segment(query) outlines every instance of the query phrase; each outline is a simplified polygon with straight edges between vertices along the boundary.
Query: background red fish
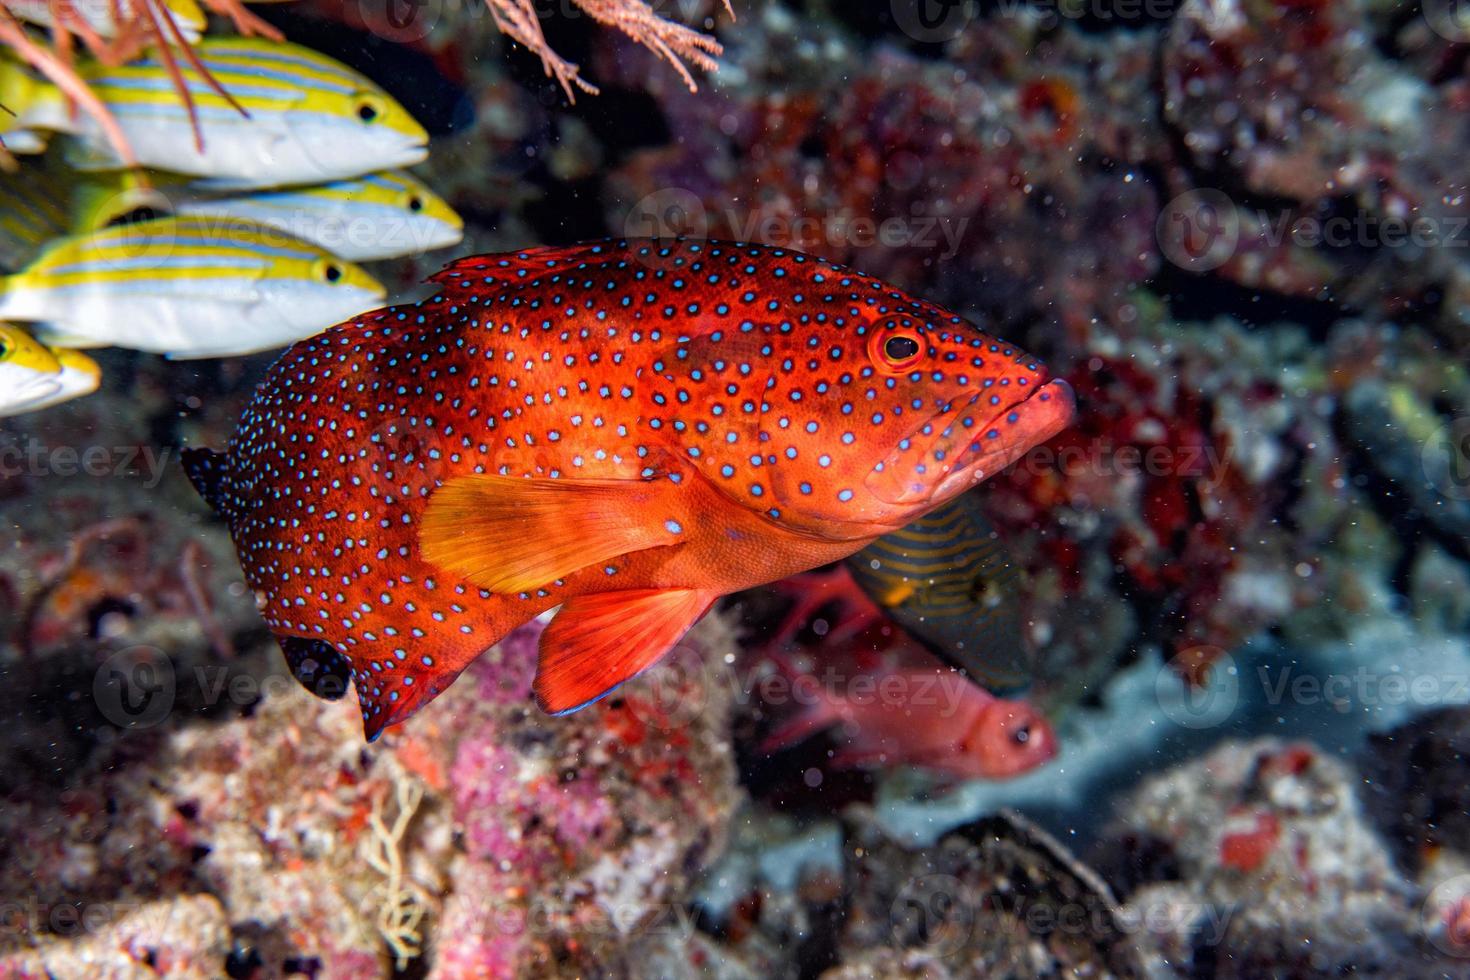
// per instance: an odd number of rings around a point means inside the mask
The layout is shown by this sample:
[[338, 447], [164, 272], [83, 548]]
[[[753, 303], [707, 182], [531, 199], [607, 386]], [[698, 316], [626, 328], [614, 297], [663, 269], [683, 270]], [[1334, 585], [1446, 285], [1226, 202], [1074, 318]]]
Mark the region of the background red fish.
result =
[[339, 694], [350, 672], [370, 739], [441, 692], [472, 659], [516, 625], [559, 603], [562, 607], [542, 637], [535, 696], [549, 712], [575, 711], [652, 664], [721, 596], [844, 557], [993, 474], [1068, 423], [1072, 393], [1029, 356], [948, 312], [864, 275], [785, 249], [717, 242], [607, 241], [463, 259], [435, 277], [440, 292], [419, 304], [378, 310], [295, 345], [268, 371], [225, 454], [193, 452], [187, 460], [194, 483], [228, 523], [246, 575], [297, 676], [323, 695]]
[[831, 758], [836, 768], [911, 765], [957, 779], [1002, 779], [1018, 776], [1053, 759], [1059, 750], [1055, 731], [1039, 710], [1025, 700], [1001, 699], [934, 660], [905, 636], [878, 658], [869, 658], [870, 669], [856, 668], [861, 659], [853, 653], [863, 645], [849, 642], [836, 651], [825, 652], [821, 664], [837, 670], [802, 673], [778, 653], [767, 656], [790, 679], [792, 696], [801, 706], [766, 736], [761, 750], [774, 753], [832, 727], [840, 748]]

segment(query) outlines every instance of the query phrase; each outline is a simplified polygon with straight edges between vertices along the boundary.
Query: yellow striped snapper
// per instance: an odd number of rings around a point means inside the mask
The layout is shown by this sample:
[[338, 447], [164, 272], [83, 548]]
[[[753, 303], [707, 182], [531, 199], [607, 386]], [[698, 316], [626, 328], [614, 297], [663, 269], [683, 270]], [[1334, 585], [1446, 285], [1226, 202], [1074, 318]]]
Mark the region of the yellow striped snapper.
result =
[[41, 409], [95, 391], [100, 382], [100, 371], [94, 361], [78, 351], [49, 349], [22, 330], [10, 324], [0, 323], [0, 416], [8, 416]]
[[45, 135], [29, 128], [28, 118], [32, 115], [41, 115], [37, 107], [50, 106], [58, 91], [48, 83], [36, 77], [27, 66], [11, 54], [7, 48], [0, 47], [0, 142], [10, 154], [26, 155], [44, 152], [46, 145]]
[[[53, 6], [52, 0], [6, 0], [6, 8], [20, 20], [48, 28], [72, 26], [76, 22], [100, 38], [112, 38], [118, 34], [117, 12], [125, 10], [139, 17], [147, 16], [141, 8], [142, 0], [61, 0]], [[191, 43], [198, 41], [206, 26], [206, 16], [195, 0], [158, 0], [154, 8], [155, 15], [161, 19], [164, 13], [171, 15], [183, 38]], [[55, 11], [63, 12], [62, 23], [57, 25]], [[160, 22], [160, 30], [171, 40], [167, 27]]]
[[50, 396], [25, 406], [24, 411], [35, 411], [53, 406], [96, 391], [101, 383], [101, 371], [97, 363], [81, 351], [62, 348], [51, 351], [60, 365], [59, 390]]
[[19, 274], [0, 280], [0, 318], [35, 323], [38, 336], [53, 344], [71, 347], [114, 345], [186, 358], [233, 356], [284, 346], [375, 306], [386, 296], [382, 286], [358, 266], [272, 230], [186, 217], [168, 217], [111, 227], [54, 243]]
[[95, 230], [138, 210], [254, 224], [274, 229], [353, 261], [372, 261], [420, 253], [457, 244], [463, 237], [463, 220], [446, 202], [413, 176], [392, 171], [324, 184], [244, 194], [218, 195], [180, 181], [169, 187], [169, 175], [155, 174], [145, 186], [130, 172], [119, 172], [97, 180], [84, 181], [77, 191], [72, 227], [77, 231]]
[[457, 244], [463, 237], [463, 220], [446, 202], [413, 177], [401, 173], [389, 172], [311, 187], [289, 188], [246, 196], [182, 199], [176, 208], [180, 214], [250, 221], [280, 230], [352, 261], [370, 261], [420, 253]]
[[[204, 38], [194, 49], [201, 63], [247, 114], [217, 92], [194, 67], [182, 61], [178, 66], [193, 102], [203, 146], [197, 145], [189, 111], [165, 65], [156, 53], [117, 68], [92, 62], [79, 66], [79, 73], [115, 117], [143, 166], [205, 178], [215, 188], [243, 189], [321, 183], [418, 163], [427, 156], [427, 134], [405, 109], [373, 82], [337, 61], [298, 45], [256, 38]], [[89, 171], [122, 169], [123, 160], [90, 115], [70, 112], [58, 90], [32, 80], [28, 92], [12, 93], [0, 86], [0, 101], [17, 113], [11, 130], [45, 129], [72, 134], [65, 157], [74, 168]]]
[[1020, 599], [1022, 572], [1006, 552], [972, 494], [965, 494], [904, 528], [881, 537], [846, 560], [855, 580], [877, 604], [934, 652], [990, 690], [1013, 690], [1031, 681], [1033, 657], [1023, 632]]

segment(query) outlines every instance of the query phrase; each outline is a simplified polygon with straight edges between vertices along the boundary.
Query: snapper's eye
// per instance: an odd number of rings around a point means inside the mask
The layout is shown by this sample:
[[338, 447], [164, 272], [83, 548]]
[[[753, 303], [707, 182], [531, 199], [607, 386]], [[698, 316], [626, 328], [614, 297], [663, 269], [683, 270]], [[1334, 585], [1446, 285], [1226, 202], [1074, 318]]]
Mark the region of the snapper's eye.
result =
[[342, 280], [344, 274], [342, 266], [330, 260], [322, 259], [317, 262], [313, 269], [313, 273], [318, 281], [329, 284], [334, 284]]
[[1023, 723], [1012, 730], [1011, 735], [1011, 740], [1019, 746], [1023, 746], [1029, 742], [1031, 737], [1031, 728], [1029, 724]]
[[355, 111], [358, 118], [365, 124], [371, 125], [377, 121], [383, 113], [383, 106], [378, 98], [368, 95], [359, 97], [355, 106]]
[[408, 207], [411, 212], [422, 212], [424, 205], [422, 200], [419, 196], [415, 195], [409, 198], [408, 203]]

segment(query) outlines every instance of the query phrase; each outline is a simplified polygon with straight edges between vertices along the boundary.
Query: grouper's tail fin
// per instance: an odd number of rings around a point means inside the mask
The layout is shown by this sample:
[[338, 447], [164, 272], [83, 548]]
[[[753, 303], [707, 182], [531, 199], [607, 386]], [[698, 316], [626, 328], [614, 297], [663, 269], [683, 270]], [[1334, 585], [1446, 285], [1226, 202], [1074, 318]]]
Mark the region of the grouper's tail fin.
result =
[[185, 448], [182, 453], [182, 464], [188, 477], [198, 493], [217, 514], [225, 518], [229, 517], [227, 480], [228, 472], [227, 457], [223, 454], [210, 449], [196, 448]]

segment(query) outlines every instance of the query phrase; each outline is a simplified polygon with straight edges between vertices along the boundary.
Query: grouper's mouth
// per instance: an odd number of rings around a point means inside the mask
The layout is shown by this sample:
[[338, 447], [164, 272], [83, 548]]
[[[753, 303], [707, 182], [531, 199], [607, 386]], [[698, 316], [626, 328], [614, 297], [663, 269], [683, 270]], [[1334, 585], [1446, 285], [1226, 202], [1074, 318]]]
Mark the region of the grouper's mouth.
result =
[[[1033, 390], [1031, 395], [991, 424], [980, 437], [972, 440], [953, 471], [938, 484], [931, 500], [936, 503], [950, 499], [1008, 466], [1034, 447], [1053, 437], [1069, 425], [1075, 413], [1075, 394], [1068, 381], [1055, 379]], [[991, 431], [1000, 432], [999, 438], [988, 438]]]
[[1071, 422], [1075, 411], [1075, 395], [1068, 382], [1056, 378], [1034, 388], [1020, 400], [997, 409], [987, 418], [982, 413], [982, 398], [988, 399], [993, 392], [987, 390], [937, 416], [872, 470], [866, 482], [871, 491], [891, 504], [914, 507], [937, 506], [996, 474], [1037, 445], [1057, 434]]

